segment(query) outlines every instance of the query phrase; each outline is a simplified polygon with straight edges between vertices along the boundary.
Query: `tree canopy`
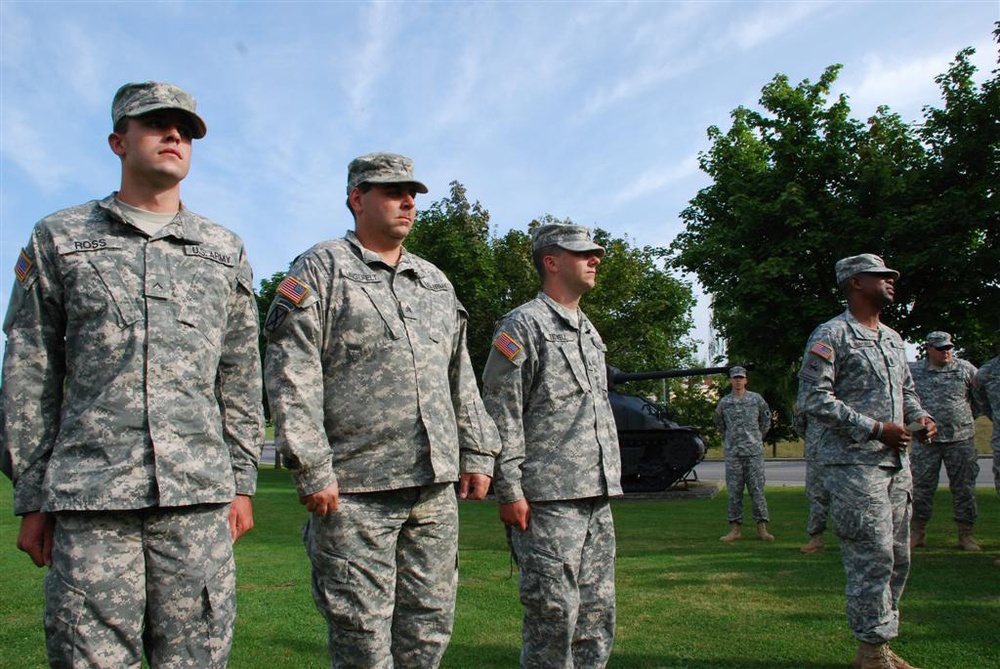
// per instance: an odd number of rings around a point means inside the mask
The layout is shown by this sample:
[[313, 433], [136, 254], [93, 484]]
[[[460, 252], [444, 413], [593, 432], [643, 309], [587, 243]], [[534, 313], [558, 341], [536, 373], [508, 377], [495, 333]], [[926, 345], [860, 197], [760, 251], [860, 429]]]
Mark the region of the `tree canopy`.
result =
[[755, 364], [757, 385], [773, 405], [791, 407], [803, 345], [814, 327], [845, 309], [833, 279], [836, 259], [868, 251], [884, 256], [888, 265], [901, 271], [896, 303], [883, 314], [883, 319], [914, 343], [938, 328], [956, 334], [959, 345], [974, 359], [1000, 326], [998, 183], [1000, 168], [1000, 68], [981, 86], [974, 83], [973, 49], [963, 49], [937, 81], [942, 93], [943, 107], [925, 107], [923, 124], [909, 125], [884, 106], [865, 122], [852, 119], [847, 96], [830, 97], [841, 66], [829, 66], [814, 84], [807, 79], [794, 86], [780, 74], [762, 88], [759, 112], [740, 106], [731, 113], [731, 129], [708, 128], [711, 148], [700, 155], [700, 168], [712, 178], [712, 184], [698, 192], [681, 215], [687, 226], [670, 247], [673, 266], [695, 274], [713, 301], [713, 325], [727, 342], [729, 361]]

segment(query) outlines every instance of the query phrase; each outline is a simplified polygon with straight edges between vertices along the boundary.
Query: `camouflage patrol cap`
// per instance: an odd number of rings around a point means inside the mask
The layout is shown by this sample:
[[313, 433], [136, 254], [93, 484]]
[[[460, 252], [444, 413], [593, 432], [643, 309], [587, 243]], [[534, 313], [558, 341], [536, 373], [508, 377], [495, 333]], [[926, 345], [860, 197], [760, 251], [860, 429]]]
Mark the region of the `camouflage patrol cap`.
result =
[[930, 346], [935, 348], [954, 347], [952, 337], [949, 333], [942, 331], [933, 331], [928, 334], [925, 341], [927, 346]]
[[548, 246], [554, 245], [566, 250], [577, 252], [597, 251], [599, 256], [603, 257], [605, 249], [592, 241], [589, 227], [560, 223], [542, 225], [531, 231], [532, 245], [532, 252]]
[[898, 278], [899, 272], [887, 267], [880, 256], [866, 253], [841, 259], [835, 265], [836, 279], [838, 285], [847, 279], [861, 273], [886, 274]]
[[176, 109], [185, 113], [192, 123], [192, 138], [197, 139], [204, 137], [207, 131], [206, 123], [196, 112], [196, 103], [193, 96], [175, 85], [167, 83], [150, 81], [139, 83], [128, 83], [120, 87], [113, 98], [112, 109], [113, 128], [124, 118], [141, 116], [162, 109]]
[[747, 374], [745, 368], [741, 366], [732, 366], [729, 371], [729, 378], [737, 378], [739, 377], [746, 378]]
[[417, 192], [424, 194], [428, 192], [427, 186], [413, 177], [413, 159], [398, 154], [379, 152], [375, 152], [358, 157], [351, 161], [348, 167], [347, 193], [350, 194], [352, 189], [364, 183], [376, 184], [399, 183], [409, 183], [414, 185]]

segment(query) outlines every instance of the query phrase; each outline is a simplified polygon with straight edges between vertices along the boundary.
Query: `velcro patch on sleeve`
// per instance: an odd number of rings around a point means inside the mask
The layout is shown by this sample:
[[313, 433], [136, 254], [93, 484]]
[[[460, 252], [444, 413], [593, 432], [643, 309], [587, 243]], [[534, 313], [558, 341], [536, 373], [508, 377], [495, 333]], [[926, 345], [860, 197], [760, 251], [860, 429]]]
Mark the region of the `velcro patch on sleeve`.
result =
[[310, 291], [308, 286], [292, 276], [287, 276], [279, 285], [276, 292], [281, 295], [297, 306], [306, 298]]
[[827, 361], [829, 361], [834, 352], [833, 347], [823, 342], [816, 340], [808, 351], [818, 356]]
[[24, 249], [22, 249], [16, 262], [14, 270], [16, 277], [19, 282], [23, 283], [34, 267], [32, 260], [29, 258]]
[[522, 349], [522, 346], [515, 341], [508, 333], [502, 331], [495, 339], [493, 343], [494, 347], [510, 360], [513, 360]]

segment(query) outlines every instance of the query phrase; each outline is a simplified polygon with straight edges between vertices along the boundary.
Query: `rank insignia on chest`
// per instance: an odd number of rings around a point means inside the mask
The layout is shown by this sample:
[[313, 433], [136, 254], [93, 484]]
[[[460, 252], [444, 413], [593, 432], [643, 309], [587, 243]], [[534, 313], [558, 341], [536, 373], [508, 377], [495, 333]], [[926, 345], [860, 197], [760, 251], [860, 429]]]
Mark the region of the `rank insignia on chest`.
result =
[[809, 352], [814, 354], [828, 361], [829, 361], [834, 352], [833, 347], [825, 343], [819, 341], [815, 341], [809, 350]]
[[19, 282], [23, 283], [25, 279], [31, 271], [33, 267], [33, 263], [22, 248], [15, 266], [15, 274]]
[[494, 347], [512, 361], [522, 349], [522, 346], [515, 341], [506, 332], [502, 332], [495, 339], [493, 343]]
[[311, 289], [306, 285], [298, 280], [294, 277], [288, 276], [278, 285], [277, 292], [286, 298], [297, 306], [308, 294]]

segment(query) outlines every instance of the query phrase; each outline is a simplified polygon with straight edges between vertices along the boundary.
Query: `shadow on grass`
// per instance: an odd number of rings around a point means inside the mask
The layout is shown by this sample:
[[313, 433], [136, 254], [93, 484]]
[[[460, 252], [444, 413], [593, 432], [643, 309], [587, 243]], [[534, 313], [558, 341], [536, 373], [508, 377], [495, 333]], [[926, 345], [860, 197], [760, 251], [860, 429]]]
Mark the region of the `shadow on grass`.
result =
[[807, 669], [844, 669], [850, 658], [843, 662], [814, 662], [807, 660], [776, 661], [771, 659], [755, 659], [744, 657], [730, 659], [718, 658], [710, 660], [669, 655], [657, 657], [647, 655], [614, 654], [607, 667], [614, 669]]
[[[614, 651], [608, 665], [610, 669], [842, 669], [853, 659], [848, 655], [843, 662], [817, 662], [806, 658], [781, 661], [768, 658], [754, 659], [749, 657], [696, 659], [680, 654], [659, 654], [635, 652], [620, 652]], [[463, 644], [452, 641], [440, 669], [465, 669], [472, 667], [479, 669], [509, 669], [519, 666], [519, 650], [511, 650], [510, 645], [492, 644]]]

